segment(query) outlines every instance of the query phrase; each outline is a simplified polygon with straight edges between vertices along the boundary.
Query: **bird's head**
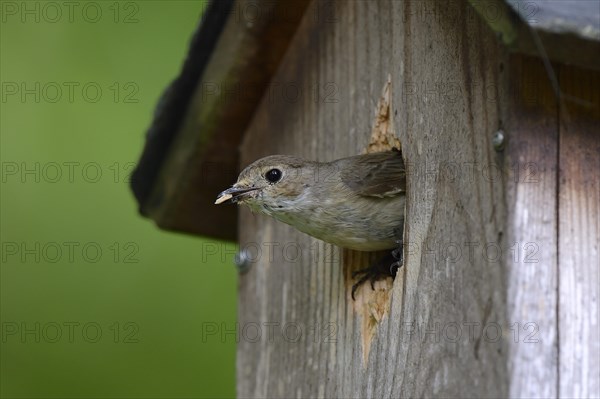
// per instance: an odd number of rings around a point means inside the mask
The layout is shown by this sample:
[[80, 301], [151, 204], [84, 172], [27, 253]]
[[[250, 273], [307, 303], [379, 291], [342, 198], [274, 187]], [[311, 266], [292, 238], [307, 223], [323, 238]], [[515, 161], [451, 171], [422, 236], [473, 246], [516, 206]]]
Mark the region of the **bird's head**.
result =
[[230, 188], [220, 193], [214, 204], [228, 203], [240, 203], [248, 206], [254, 211], [271, 214], [284, 209], [299, 198], [308, 187], [311, 179], [310, 167], [311, 163], [296, 157], [284, 155], [273, 155], [258, 160], [246, 167], [240, 174], [236, 183]]

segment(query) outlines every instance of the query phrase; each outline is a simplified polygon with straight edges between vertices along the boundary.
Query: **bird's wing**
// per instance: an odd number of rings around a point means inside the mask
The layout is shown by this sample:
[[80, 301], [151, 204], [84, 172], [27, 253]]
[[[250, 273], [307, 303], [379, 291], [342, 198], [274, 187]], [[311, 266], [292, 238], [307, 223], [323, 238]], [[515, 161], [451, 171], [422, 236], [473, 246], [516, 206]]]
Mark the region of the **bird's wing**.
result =
[[362, 155], [344, 159], [340, 167], [342, 168], [340, 176], [343, 183], [357, 195], [379, 197], [392, 197], [405, 192], [406, 188], [406, 172], [401, 152], [395, 149], [391, 151]]

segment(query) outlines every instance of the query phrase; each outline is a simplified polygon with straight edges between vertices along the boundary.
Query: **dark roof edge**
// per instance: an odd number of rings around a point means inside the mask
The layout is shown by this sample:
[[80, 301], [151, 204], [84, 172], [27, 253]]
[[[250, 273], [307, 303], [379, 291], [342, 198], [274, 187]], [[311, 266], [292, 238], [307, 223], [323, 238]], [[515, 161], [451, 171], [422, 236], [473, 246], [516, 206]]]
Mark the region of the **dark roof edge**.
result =
[[201, 18], [202, 20], [192, 38], [187, 56], [179, 75], [167, 88], [163, 93], [156, 107], [152, 123], [147, 132], [145, 145], [139, 161], [132, 175], [130, 186], [138, 202], [140, 213], [145, 214], [144, 205], [151, 195], [154, 184], [171, 145], [185, 116], [192, 97], [200, 80], [206, 65], [220, 36], [234, 4], [234, 0], [211, 0]]

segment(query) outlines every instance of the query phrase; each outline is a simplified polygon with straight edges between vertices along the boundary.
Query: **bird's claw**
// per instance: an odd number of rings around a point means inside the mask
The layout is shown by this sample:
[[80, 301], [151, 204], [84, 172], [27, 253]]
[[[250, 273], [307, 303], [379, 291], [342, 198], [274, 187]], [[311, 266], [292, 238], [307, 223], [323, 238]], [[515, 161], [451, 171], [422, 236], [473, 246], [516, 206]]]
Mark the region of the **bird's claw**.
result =
[[[351, 295], [353, 300], [355, 300], [355, 293], [360, 286], [369, 279], [372, 290], [375, 290], [374, 283], [381, 278], [390, 277], [395, 278], [397, 271], [402, 265], [402, 249], [398, 250], [394, 250], [380, 261], [372, 266], [353, 272], [352, 277], [353, 279], [361, 276], [360, 278], [352, 287]], [[391, 266], [387, 266], [391, 261]]]
[[374, 283], [379, 275], [373, 272], [373, 266], [368, 268], [363, 269], [353, 272], [352, 277], [355, 278], [362, 274], [362, 276], [352, 287], [351, 295], [353, 300], [355, 300], [355, 293], [358, 288], [364, 283], [370, 279], [371, 287], [374, 291]]

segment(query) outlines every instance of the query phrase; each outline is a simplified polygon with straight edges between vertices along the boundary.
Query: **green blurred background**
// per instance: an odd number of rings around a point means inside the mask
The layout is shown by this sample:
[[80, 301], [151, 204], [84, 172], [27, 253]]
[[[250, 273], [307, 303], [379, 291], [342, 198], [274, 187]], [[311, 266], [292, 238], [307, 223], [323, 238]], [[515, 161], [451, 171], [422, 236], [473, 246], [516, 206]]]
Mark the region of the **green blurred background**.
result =
[[2, 2], [0, 79], [2, 83], [0, 156], [2, 164], [1, 206], [1, 319], [2, 325], [0, 394], [5, 398], [74, 397], [168, 398], [189, 397], [231, 397], [235, 395], [235, 338], [202, 335], [206, 325], [234, 327], [236, 307], [236, 273], [232, 263], [234, 243], [213, 243], [195, 237], [161, 231], [154, 224], [139, 216], [127, 179], [142, 150], [144, 133], [150, 123], [152, 112], [163, 89], [179, 72], [191, 37], [206, 6], [206, 1], [70, 2]]

